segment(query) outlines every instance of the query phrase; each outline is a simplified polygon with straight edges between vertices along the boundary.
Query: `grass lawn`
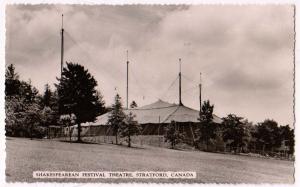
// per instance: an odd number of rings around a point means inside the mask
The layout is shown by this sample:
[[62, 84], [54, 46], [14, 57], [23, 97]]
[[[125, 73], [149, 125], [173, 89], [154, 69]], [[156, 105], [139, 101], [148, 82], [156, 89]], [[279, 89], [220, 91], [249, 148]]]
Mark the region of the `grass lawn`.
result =
[[133, 182], [133, 179], [32, 179], [32, 171], [197, 171], [197, 179], [134, 179], [134, 182], [170, 182], [225, 183], [293, 183], [294, 163], [290, 161], [277, 160], [235, 155], [211, 153], [196, 151], [182, 151], [163, 148], [146, 146], [141, 148], [128, 148], [125, 146], [120, 146], [108, 144], [79, 144], [55, 141], [53, 140], [32, 140], [20, 138], [7, 138], [6, 145], [6, 180], [9, 182], [33, 182], [38, 181], [43, 182], [47, 181], [68, 182]]

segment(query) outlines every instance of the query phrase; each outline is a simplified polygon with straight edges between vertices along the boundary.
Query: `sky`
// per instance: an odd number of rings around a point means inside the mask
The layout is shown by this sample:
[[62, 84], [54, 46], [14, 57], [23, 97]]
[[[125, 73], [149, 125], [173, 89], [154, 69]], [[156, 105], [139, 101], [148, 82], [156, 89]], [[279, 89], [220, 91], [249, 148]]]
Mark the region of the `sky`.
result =
[[238, 115], [256, 123], [268, 119], [274, 119], [281, 125], [289, 124], [293, 126], [293, 106], [294, 40], [294, 7], [290, 5], [175, 5], [171, 6], [130, 5], [121, 6], [99, 5], [8, 5], [6, 9], [6, 66], [13, 63], [22, 80], [29, 80], [42, 94], [46, 83], [50, 84], [54, 91], [60, 72], [61, 13], [64, 13], [64, 52], [64, 61], [78, 63], [88, 69], [98, 82], [98, 89], [104, 97], [106, 105], [111, 105], [116, 93], [120, 94], [123, 100], [123, 104], [126, 105], [126, 53], [128, 49], [129, 67], [129, 102], [135, 100], [139, 106], [149, 104], [160, 99], [172, 103], [178, 103], [178, 86], [179, 58], [182, 59], [181, 67], [182, 75], [182, 101], [184, 105], [199, 110], [199, 93], [200, 71], [202, 75], [202, 100], [210, 100], [214, 105], [214, 113], [220, 117], [224, 117], [231, 113]]

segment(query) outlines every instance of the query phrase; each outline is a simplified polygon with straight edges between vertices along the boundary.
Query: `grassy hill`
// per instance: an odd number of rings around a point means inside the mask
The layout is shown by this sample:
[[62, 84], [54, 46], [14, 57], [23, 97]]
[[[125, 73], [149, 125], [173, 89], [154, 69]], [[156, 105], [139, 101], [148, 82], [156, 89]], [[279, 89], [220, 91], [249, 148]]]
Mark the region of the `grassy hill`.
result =
[[174, 150], [163, 148], [147, 146], [132, 148], [109, 144], [79, 144], [55, 141], [53, 140], [32, 140], [20, 138], [7, 138], [6, 145], [6, 180], [10, 182], [24, 182], [47, 181], [68, 182], [72, 181], [77, 182], [133, 182], [133, 179], [32, 179], [32, 171], [197, 171], [197, 179], [134, 179], [134, 182], [172, 182], [205, 183], [292, 183], [294, 180], [293, 175], [294, 171], [293, 162], [289, 161], [277, 160], [235, 155], [211, 153], [196, 151], [186, 151]]

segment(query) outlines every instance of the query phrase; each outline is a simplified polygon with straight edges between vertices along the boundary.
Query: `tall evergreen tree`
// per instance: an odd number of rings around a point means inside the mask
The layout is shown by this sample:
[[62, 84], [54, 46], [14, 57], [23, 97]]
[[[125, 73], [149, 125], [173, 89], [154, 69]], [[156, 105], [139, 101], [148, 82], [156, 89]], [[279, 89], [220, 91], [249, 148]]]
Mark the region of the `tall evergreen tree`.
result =
[[140, 124], [136, 121], [133, 119], [137, 116], [134, 115], [130, 112], [125, 118], [121, 124], [119, 128], [119, 133], [121, 137], [125, 137], [127, 142], [128, 142], [128, 147], [131, 147], [131, 137], [134, 135], [139, 135], [141, 132], [141, 128]]
[[119, 128], [122, 124], [124, 121], [125, 117], [126, 117], [122, 107], [123, 106], [121, 100], [121, 98], [118, 93], [115, 97], [115, 101], [113, 105], [112, 106], [112, 110], [108, 118], [108, 125], [110, 125], [113, 129], [115, 136], [116, 144], [118, 144], [118, 136]]
[[82, 66], [78, 64], [71, 63], [67, 63], [63, 69], [62, 76], [59, 80], [60, 81], [58, 85], [56, 85], [58, 91], [59, 113], [61, 115], [74, 113], [76, 117], [76, 123], [78, 126], [78, 142], [81, 142], [81, 136], [80, 138], [81, 130], [81, 123], [96, 121], [96, 117], [104, 112], [103, 102], [99, 102], [99, 98], [96, 91], [97, 82], [91, 74]]
[[175, 121], [173, 120], [172, 119], [171, 123], [168, 124], [165, 128], [165, 133], [166, 131], [165, 138], [165, 142], [169, 142], [171, 145], [171, 149], [174, 149], [177, 144], [182, 142], [184, 140], [185, 134], [180, 132], [179, 133], [178, 127]]
[[50, 107], [52, 94], [49, 84], [46, 84], [45, 87], [44, 96], [43, 94], [42, 100], [42, 104], [45, 108], [46, 105], [46, 107]]
[[208, 148], [209, 142], [216, 138], [217, 134], [217, 124], [213, 122], [213, 113], [214, 105], [211, 105], [209, 100], [206, 101], [205, 100], [201, 108], [201, 117], [200, 115], [198, 119], [200, 122], [200, 124], [198, 128], [195, 133], [197, 137], [195, 143], [196, 143], [196, 147], [199, 143], [205, 143], [206, 147], [206, 151]]

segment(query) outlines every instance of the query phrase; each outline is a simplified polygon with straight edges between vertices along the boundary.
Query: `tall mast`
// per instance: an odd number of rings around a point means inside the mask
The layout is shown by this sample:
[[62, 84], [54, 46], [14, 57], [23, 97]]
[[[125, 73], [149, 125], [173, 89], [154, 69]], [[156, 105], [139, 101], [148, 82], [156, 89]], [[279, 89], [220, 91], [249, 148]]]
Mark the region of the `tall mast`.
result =
[[128, 72], [129, 61], [128, 58], [128, 50], [126, 51], [127, 59], [127, 63], [126, 61], [127, 65], [127, 85], [126, 89], [127, 87], [126, 92], [126, 106], [128, 110], [128, 79], [129, 81]]
[[202, 79], [201, 75], [202, 75], [200, 71], [200, 76], [199, 91], [199, 103], [200, 105], [199, 116], [201, 119], [201, 115], [202, 103]]
[[62, 13], [62, 18], [61, 33], [61, 78], [62, 76], [63, 67], [64, 55], [64, 36], [63, 21], [63, 15]]
[[181, 58], [179, 58], [179, 105], [182, 106], [183, 104], [182, 105], [181, 94]]

